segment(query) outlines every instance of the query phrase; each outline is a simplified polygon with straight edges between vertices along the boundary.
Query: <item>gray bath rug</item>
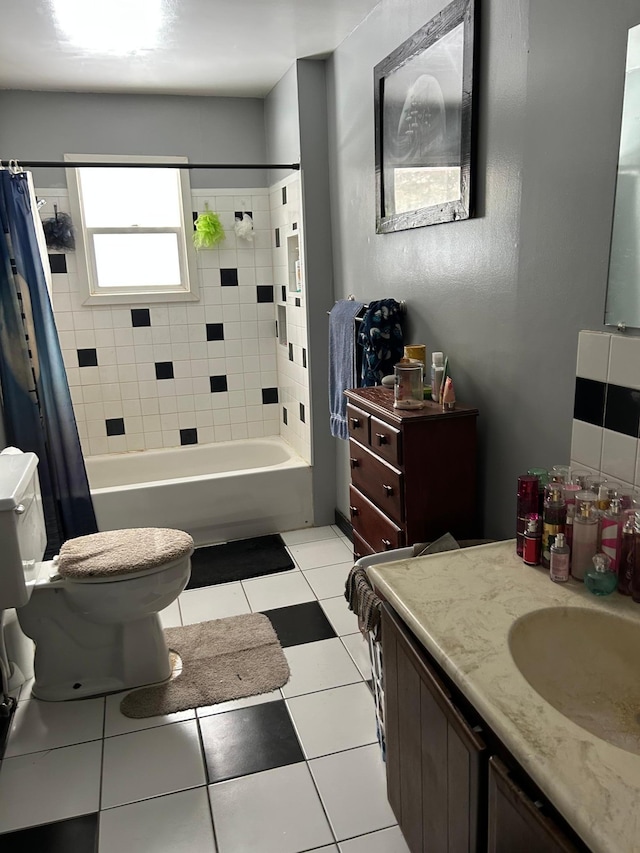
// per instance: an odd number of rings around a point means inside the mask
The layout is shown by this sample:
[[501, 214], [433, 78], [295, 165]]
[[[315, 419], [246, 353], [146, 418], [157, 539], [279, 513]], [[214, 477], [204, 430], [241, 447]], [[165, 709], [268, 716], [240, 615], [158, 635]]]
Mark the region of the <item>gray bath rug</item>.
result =
[[283, 686], [290, 677], [289, 666], [271, 622], [265, 615], [256, 613], [199, 623], [187, 626], [166, 629], [165, 634], [169, 648], [177, 653], [182, 660], [182, 671], [168, 682], [158, 685], [140, 688], [128, 694], [121, 702], [120, 709], [125, 716], [139, 718], [168, 714], [197, 707], [201, 707], [271, 691]]

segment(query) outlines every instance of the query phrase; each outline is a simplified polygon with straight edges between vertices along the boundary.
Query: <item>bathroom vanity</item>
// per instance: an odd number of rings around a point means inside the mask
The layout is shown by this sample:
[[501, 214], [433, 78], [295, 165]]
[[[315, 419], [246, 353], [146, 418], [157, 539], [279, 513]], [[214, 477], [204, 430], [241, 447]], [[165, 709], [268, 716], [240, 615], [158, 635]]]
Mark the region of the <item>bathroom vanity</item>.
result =
[[355, 558], [432, 540], [448, 532], [459, 540], [477, 537], [476, 490], [476, 433], [477, 409], [459, 405], [451, 412], [443, 412], [442, 407], [426, 399], [424, 408], [413, 410], [394, 409], [393, 390], [382, 386], [346, 390], [351, 480], [349, 499]]
[[553, 585], [544, 569], [526, 567], [516, 555], [514, 540], [369, 567], [368, 574], [384, 601], [382, 638], [387, 794], [411, 852], [486, 851], [490, 853], [553, 853], [590, 850], [594, 853], [629, 853], [640, 850], [640, 644], [640, 606], [619, 595], [596, 599], [578, 581]]

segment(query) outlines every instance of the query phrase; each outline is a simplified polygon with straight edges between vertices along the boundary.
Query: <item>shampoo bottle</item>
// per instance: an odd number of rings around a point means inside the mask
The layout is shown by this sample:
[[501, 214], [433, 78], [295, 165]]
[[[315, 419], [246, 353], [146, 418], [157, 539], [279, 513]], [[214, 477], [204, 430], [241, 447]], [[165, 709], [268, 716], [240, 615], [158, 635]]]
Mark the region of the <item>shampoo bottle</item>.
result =
[[599, 530], [598, 515], [595, 505], [597, 498], [595, 493], [588, 491], [581, 491], [576, 493], [576, 512], [573, 527], [573, 536], [571, 560], [571, 575], [578, 580], [583, 581], [586, 573], [592, 566], [592, 558], [596, 554]]
[[431, 397], [434, 402], [439, 403], [440, 401], [440, 395], [444, 370], [444, 357], [442, 352], [432, 352], [431, 377]]

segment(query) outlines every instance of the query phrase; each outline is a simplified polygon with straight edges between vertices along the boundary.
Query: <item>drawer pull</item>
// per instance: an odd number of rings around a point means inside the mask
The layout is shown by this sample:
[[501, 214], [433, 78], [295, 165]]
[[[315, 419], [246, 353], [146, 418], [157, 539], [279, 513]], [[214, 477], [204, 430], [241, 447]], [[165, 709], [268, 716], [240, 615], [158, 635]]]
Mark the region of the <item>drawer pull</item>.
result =
[[360, 419], [355, 417], [350, 418], [352, 426], [355, 430], [361, 427], [361, 423]]
[[384, 539], [382, 539], [382, 543], [385, 547], [385, 550], [389, 550], [392, 548], [392, 544], [390, 540]]
[[352, 469], [355, 468], [359, 467], [359, 462], [358, 458], [354, 457], [350, 457], [350, 464]]
[[386, 494], [387, 497], [391, 497], [394, 493], [393, 487], [391, 485], [383, 484], [382, 488]]
[[351, 516], [357, 516], [359, 513], [358, 507], [354, 506], [350, 506], [350, 512]]
[[386, 435], [381, 433], [375, 433], [378, 442], [379, 447], [388, 443], [388, 440]]

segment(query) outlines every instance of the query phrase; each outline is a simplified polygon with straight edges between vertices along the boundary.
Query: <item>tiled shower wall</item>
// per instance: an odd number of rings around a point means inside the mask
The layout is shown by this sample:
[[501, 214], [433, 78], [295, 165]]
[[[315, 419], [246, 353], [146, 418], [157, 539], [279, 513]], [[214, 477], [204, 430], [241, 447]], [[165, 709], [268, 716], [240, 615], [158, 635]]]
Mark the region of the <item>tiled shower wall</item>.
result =
[[628, 486], [640, 489], [640, 338], [601, 332], [583, 331], [579, 334], [571, 454], [571, 466], [589, 469]]
[[[85, 306], [81, 304], [75, 253], [51, 254], [54, 311], [83, 449], [89, 455], [241, 439], [280, 434], [282, 420], [276, 354], [273, 254], [274, 235], [269, 212], [270, 193], [267, 188], [236, 190], [192, 190], [193, 212], [203, 211], [206, 201], [220, 216], [227, 238], [214, 249], [197, 252], [200, 299], [197, 303], [159, 303], [110, 306]], [[68, 211], [67, 191], [38, 189], [37, 196], [48, 202], [40, 211], [43, 218], [53, 215], [55, 203], [60, 211]], [[236, 237], [233, 227], [236, 210], [252, 213], [255, 231], [253, 243]]]

